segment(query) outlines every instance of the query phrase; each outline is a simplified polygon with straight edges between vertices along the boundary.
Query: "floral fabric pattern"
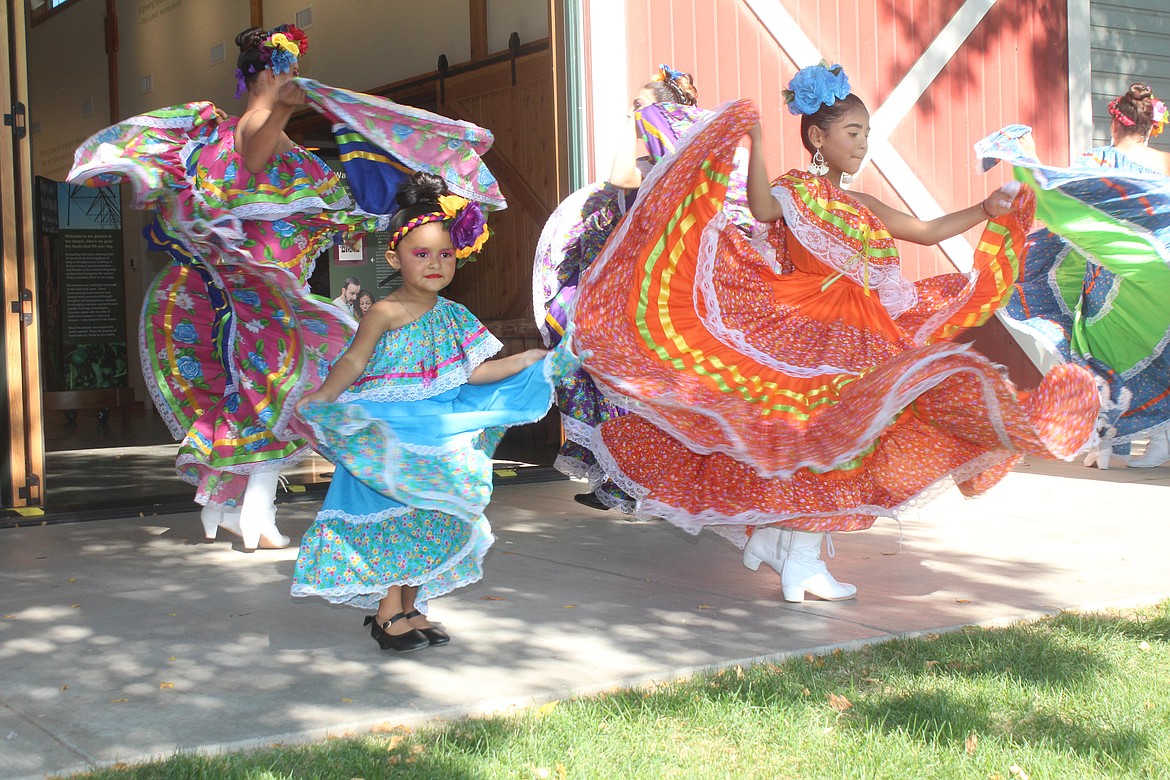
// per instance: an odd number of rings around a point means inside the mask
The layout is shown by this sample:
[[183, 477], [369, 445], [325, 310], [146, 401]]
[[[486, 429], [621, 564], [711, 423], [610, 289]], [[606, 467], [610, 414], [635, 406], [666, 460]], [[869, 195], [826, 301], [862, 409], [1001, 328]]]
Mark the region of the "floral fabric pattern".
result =
[[361, 378], [335, 403], [309, 403], [301, 413], [312, 426], [320, 451], [338, 466], [319, 515], [303, 539], [292, 591], [297, 596], [316, 595], [335, 602], [368, 608], [385, 596], [390, 586], [408, 584], [421, 587], [416, 601], [423, 610], [428, 599], [480, 578], [480, 564], [493, 539], [483, 514], [491, 496], [493, 475], [491, 457], [507, 426], [533, 422], [543, 417], [552, 403], [554, 383], [579, 365], [566, 345], [513, 377], [488, 385], [468, 385], [468, 379], [482, 361], [500, 349], [500, 344], [464, 307], [443, 298], [417, 321], [383, 335]]
[[1038, 214], [1046, 226], [1029, 234], [1026, 261], [1003, 314], [1014, 326], [1033, 335], [1054, 361], [1087, 367], [1098, 379], [1105, 399], [1096, 425], [1101, 445], [1125, 453], [1133, 439], [1144, 438], [1170, 425], [1170, 359], [1165, 352], [1170, 340], [1170, 179], [1110, 146], [1087, 150], [1069, 170], [1044, 166], [1020, 149], [1017, 138], [1030, 128], [1015, 126], [998, 131], [976, 145], [986, 168], [1002, 159], [1012, 165], [1015, 177], [1032, 185], [1037, 192]]
[[595, 382], [630, 414], [603, 423], [597, 452], [607, 476], [637, 500], [638, 513], [661, 516], [694, 533], [707, 525], [735, 529], [742, 542], [744, 527], [774, 523], [809, 531], [862, 529], [915, 503], [952, 481], [968, 496], [988, 490], [1024, 454], [1069, 459], [1090, 440], [1098, 404], [1093, 376], [1079, 366], [1060, 366], [1030, 395], [1020, 396], [987, 359], [949, 338], [985, 320], [1006, 300], [1018, 269], [1034, 202], [1022, 192], [1012, 212], [987, 224], [971, 275], [950, 274], [915, 285], [901, 277], [897, 250], [880, 220], [852, 196], [805, 172], [791, 171], [773, 184], [785, 218], [767, 234], [788, 272], [783, 273], [732, 224], [722, 208], [739, 139], [758, 118], [750, 103], [740, 100], [695, 128], [671, 158], [653, 169], [632, 209], [581, 280], [574, 316], [577, 345]]
[[[545, 345], [557, 345], [568, 329], [579, 279], [598, 256], [622, 218], [632, 206], [637, 192], [620, 189], [602, 181], [578, 190], [557, 207], [542, 231], [533, 268], [533, 308]], [[625, 413], [623, 409], [604, 395], [585, 370], [579, 370], [557, 388], [557, 405], [560, 410], [565, 438], [554, 465], [558, 470], [570, 476], [587, 479], [594, 494], [606, 505], [627, 512], [632, 511], [634, 500], [607, 478], [594, 453], [600, 425]], [[698, 107], [660, 102], [637, 111], [636, 126], [650, 154], [644, 170], [675, 152], [678, 143], [695, 123], [711, 115]], [[746, 159], [734, 167], [725, 208], [730, 217], [748, 233], [754, 226], [746, 202]]]
[[[357, 323], [337, 309], [309, 296], [306, 286], [320, 253], [333, 245], [339, 234], [368, 232], [386, 227], [388, 214], [371, 214], [357, 208], [337, 174], [301, 146], [275, 155], [261, 173], [249, 172], [235, 146], [236, 117], [221, 118], [214, 105], [204, 102], [162, 109], [131, 118], [94, 135], [78, 148], [69, 182], [98, 185], [128, 182], [134, 207], [156, 212], [146, 236], [152, 249], [168, 253], [174, 262], [158, 274], [145, 300], [140, 327], [142, 361], [152, 398], [176, 439], [182, 439], [176, 471], [197, 487], [196, 501], [216, 507], [237, 507], [251, 471], [276, 469], [308, 454], [311, 430], [291, 412], [299, 399], [316, 388], [352, 337]], [[443, 118], [383, 100], [363, 103], [363, 125], [377, 136], [380, 128], [399, 126], [422, 133]], [[477, 155], [491, 145], [491, 134], [468, 123], [455, 123], [471, 151], [443, 170], [450, 176], [485, 170]], [[432, 161], [412, 158], [410, 149], [400, 149], [404, 158], [422, 170]], [[394, 181], [397, 170], [388, 160], [375, 166]], [[432, 143], [416, 146], [418, 154], [439, 154]], [[314, 106], [330, 116], [323, 100]], [[313, 82], [323, 94], [331, 89]]]

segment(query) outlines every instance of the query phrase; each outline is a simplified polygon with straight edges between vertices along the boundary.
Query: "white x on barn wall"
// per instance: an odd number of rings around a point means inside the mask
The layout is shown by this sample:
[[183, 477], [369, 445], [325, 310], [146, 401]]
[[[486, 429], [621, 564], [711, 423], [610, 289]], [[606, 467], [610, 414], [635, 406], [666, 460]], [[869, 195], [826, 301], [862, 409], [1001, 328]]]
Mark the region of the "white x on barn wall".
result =
[[[863, 166], [872, 161], [916, 217], [929, 220], [945, 213], [930, 192], [891, 143], [888, 137], [910, 112], [932, 82], [956, 53], [997, 0], [967, 0], [926, 49], [882, 104], [872, 112], [868, 154]], [[825, 58], [778, 0], [743, 0], [797, 68], [813, 65]], [[973, 263], [973, 248], [961, 237], [954, 237], [939, 244], [942, 251], [961, 270], [969, 270]]]

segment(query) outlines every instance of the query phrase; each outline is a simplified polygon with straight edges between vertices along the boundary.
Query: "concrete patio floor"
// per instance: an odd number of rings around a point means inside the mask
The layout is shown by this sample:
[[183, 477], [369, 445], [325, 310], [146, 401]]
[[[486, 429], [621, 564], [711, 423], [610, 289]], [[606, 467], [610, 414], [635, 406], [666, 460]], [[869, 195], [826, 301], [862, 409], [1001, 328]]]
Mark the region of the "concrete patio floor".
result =
[[[361, 732], [381, 723], [406, 724], [510, 709], [708, 668], [819, 651], [974, 624], [1004, 623], [1063, 610], [1148, 604], [1170, 596], [1170, 468], [1098, 471], [1077, 465], [1028, 461], [984, 497], [970, 501], [950, 490], [898, 525], [882, 520], [870, 531], [836, 535], [832, 573], [860, 588], [854, 602], [785, 604], [774, 572], [743, 568], [738, 550], [713, 533], [692, 537], [661, 521], [631, 522], [613, 512], [592, 511], [570, 500], [581, 486], [569, 480], [499, 487], [488, 513], [499, 539], [487, 558], [485, 580], [434, 602], [433, 615], [455, 637], [449, 646], [402, 655], [380, 651], [362, 627], [362, 612], [288, 596], [296, 548], [248, 554], [225, 541], [205, 544], [195, 512], [0, 529], [0, 778], [44, 777], [116, 761], [134, 761], [184, 750], [219, 750]], [[280, 506], [281, 529], [298, 539], [320, 505], [317, 500]]]

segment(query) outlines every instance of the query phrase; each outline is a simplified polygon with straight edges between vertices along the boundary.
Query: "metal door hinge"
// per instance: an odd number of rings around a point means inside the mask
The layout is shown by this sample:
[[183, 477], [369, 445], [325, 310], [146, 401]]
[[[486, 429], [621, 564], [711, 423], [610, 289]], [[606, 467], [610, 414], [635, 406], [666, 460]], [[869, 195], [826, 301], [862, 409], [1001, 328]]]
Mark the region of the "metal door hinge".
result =
[[[33, 299], [31, 291], [26, 288], [21, 290], [19, 300], [15, 300], [11, 302], [11, 309], [12, 313], [18, 314], [20, 318], [21, 324], [28, 326], [32, 324], [33, 320], [33, 316], [31, 312], [31, 304]], [[29, 304], [29, 310], [25, 312], [25, 303]]]
[[27, 133], [26, 122], [26, 110], [23, 103], [17, 102], [12, 107], [11, 113], [4, 114], [4, 125], [13, 127], [12, 132], [17, 140], [23, 139]]
[[40, 505], [42, 501], [39, 475], [35, 474], [26, 475], [25, 486], [17, 489], [18, 498], [23, 499], [30, 505]]

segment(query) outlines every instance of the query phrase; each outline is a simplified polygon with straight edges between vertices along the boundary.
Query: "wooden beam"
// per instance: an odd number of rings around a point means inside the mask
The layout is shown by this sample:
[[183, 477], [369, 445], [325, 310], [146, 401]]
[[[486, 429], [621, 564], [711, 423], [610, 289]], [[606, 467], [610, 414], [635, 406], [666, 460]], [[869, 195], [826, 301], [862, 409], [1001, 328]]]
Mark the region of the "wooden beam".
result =
[[108, 123], [112, 125], [122, 118], [120, 114], [119, 65], [118, 55], [120, 42], [119, 38], [117, 4], [116, 0], [107, 0], [106, 5], [105, 28], [105, 36], [107, 60], [107, 75], [109, 98], [109, 114]]
[[264, 27], [263, 14], [263, 0], [250, 0], [250, 24], [254, 27]]
[[554, 102], [554, 125], [553, 142], [556, 153], [555, 185], [558, 202], [570, 195], [568, 111], [568, 89], [565, 64], [567, 47], [564, 4], [563, 0], [548, 0], [550, 46]]
[[488, 55], [488, 30], [487, 17], [488, 13], [487, 0], [468, 0], [470, 15], [470, 55], [473, 62], [483, 59]]
[[[4, 320], [4, 374], [7, 408], [9, 439], [4, 448], [9, 464], [11, 498], [14, 506], [37, 506], [43, 504], [44, 476], [44, 448], [40, 366], [39, 315], [36, 294], [32, 209], [33, 205], [30, 142], [25, 114], [13, 119], [25, 131], [21, 139], [8, 127], [0, 126], [0, 232], [3, 266], [0, 284]], [[0, 105], [5, 113], [13, 111], [16, 103], [27, 104], [28, 94], [24, 2], [0, 1], [0, 73]]]

